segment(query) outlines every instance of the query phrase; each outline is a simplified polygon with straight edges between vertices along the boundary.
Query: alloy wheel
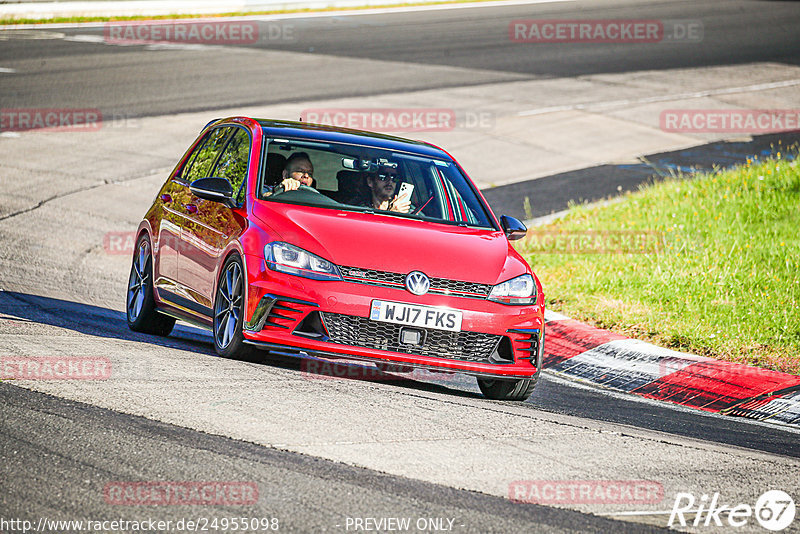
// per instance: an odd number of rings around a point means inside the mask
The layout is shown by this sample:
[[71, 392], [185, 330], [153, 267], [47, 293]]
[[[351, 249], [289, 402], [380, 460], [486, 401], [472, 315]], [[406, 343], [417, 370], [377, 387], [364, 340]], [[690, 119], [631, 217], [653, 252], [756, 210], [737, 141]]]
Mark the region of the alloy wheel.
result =
[[242, 271], [238, 262], [230, 262], [227, 267], [221, 279], [217, 294], [214, 317], [214, 333], [217, 346], [222, 349], [226, 348], [234, 338], [241, 313], [243, 286]]
[[127, 311], [130, 322], [135, 321], [141, 314], [144, 305], [146, 288], [149, 281], [149, 275], [147, 267], [150, 256], [150, 250], [149, 241], [142, 239], [140, 243], [132, 265], [127, 295]]

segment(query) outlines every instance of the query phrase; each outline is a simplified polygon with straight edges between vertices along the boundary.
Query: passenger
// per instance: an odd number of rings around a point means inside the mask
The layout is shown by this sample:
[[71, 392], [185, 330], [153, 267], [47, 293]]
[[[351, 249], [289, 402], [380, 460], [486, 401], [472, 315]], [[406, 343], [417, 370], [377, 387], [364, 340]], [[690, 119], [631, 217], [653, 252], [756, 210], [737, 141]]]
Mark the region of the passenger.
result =
[[308, 154], [304, 152], [295, 152], [287, 159], [285, 167], [282, 174], [282, 180], [281, 184], [285, 191], [297, 190], [301, 184], [310, 187], [315, 187], [316, 183], [313, 177], [314, 169]]
[[366, 183], [370, 191], [371, 197], [368, 201], [374, 209], [393, 211], [400, 213], [409, 213], [411, 206], [410, 199], [405, 198], [399, 201], [396, 192], [400, 177], [396, 168], [385, 167], [376, 172], [368, 172], [366, 175]]

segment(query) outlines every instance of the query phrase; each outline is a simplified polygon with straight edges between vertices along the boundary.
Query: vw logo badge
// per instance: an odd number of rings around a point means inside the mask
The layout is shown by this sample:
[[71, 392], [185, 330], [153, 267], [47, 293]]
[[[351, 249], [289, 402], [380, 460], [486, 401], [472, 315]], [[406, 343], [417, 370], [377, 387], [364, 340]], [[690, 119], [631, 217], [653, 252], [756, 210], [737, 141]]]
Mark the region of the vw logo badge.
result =
[[425, 274], [419, 271], [413, 271], [407, 275], [405, 279], [405, 286], [408, 291], [416, 295], [424, 295], [430, 290], [430, 280]]

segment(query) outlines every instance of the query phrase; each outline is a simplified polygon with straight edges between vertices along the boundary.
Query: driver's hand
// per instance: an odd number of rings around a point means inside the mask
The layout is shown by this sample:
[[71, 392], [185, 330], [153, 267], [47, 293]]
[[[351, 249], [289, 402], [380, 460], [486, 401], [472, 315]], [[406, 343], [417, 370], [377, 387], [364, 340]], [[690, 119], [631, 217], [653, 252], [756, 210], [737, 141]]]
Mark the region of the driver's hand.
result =
[[301, 184], [300, 181], [296, 180], [292, 178], [285, 178], [281, 183], [285, 191], [297, 190]]
[[410, 209], [411, 203], [409, 198], [405, 198], [402, 200], [398, 200], [398, 196], [396, 194], [390, 205], [390, 210], [401, 213], [408, 213]]

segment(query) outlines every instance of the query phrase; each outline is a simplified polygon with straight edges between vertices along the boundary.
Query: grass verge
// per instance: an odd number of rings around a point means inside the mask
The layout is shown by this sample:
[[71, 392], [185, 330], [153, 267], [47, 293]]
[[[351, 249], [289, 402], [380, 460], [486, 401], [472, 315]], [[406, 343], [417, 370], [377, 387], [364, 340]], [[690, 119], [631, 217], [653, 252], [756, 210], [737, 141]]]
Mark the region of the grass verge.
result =
[[542, 281], [549, 308], [594, 325], [671, 348], [800, 375], [800, 164], [795, 147], [788, 158], [779, 151], [765, 161], [751, 160], [739, 167], [693, 176], [679, 175], [628, 194], [604, 206], [572, 205], [566, 217], [548, 226], [532, 229], [518, 247]]

